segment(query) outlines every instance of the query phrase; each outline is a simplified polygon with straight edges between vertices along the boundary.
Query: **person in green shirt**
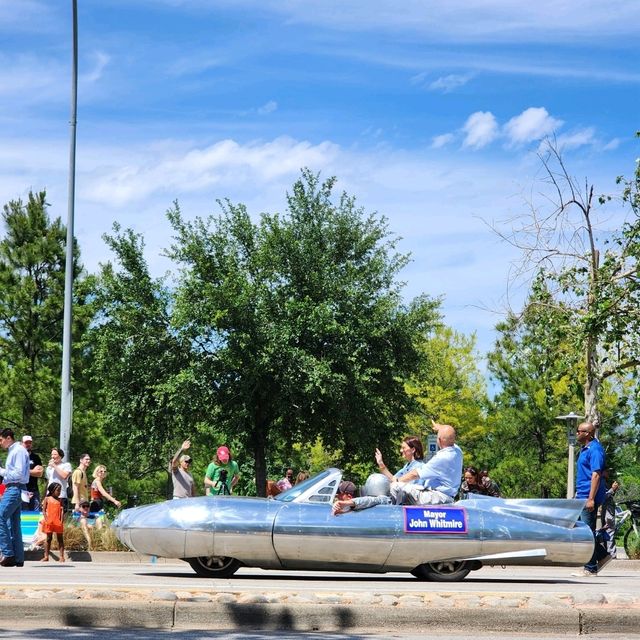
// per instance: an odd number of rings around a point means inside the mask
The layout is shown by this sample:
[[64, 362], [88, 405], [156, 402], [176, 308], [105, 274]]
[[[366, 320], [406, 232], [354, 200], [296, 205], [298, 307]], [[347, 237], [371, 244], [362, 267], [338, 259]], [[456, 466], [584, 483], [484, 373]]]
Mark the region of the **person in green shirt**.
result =
[[231, 454], [229, 450], [226, 446], [220, 446], [217, 450], [213, 460], [209, 465], [206, 471], [204, 479], [205, 493], [209, 495], [231, 494], [240, 477], [238, 464], [232, 460]]

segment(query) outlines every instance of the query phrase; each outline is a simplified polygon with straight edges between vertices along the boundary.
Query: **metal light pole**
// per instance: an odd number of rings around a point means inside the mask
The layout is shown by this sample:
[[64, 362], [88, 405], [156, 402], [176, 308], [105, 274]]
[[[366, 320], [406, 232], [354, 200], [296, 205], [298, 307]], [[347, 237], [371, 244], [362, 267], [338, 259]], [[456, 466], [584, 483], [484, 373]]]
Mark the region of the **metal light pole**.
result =
[[72, 423], [73, 401], [73, 393], [71, 385], [72, 316], [73, 294], [73, 249], [74, 227], [75, 182], [76, 125], [77, 121], [77, 84], [78, 52], [77, 21], [77, 0], [72, 0], [72, 74], [71, 97], [70, 141], [68, 200], [68, 210], [66, 240], [65, 283], [63, 328], [63, 344], [61, 390], [60, 439], [60, 447], [65, 453], [67, 460], [70, 459], [69, 445]]
[[568, 444], [568, 456], [567, 479], [567, 499], [573, 498], [575, 494], [575, 462], [574, 451], [576, 440], [576, 429], [578, 420], [582, 420], [584, 418], [572, 412], [569, 414], [555, 417], [556, 419], [565, 421]]

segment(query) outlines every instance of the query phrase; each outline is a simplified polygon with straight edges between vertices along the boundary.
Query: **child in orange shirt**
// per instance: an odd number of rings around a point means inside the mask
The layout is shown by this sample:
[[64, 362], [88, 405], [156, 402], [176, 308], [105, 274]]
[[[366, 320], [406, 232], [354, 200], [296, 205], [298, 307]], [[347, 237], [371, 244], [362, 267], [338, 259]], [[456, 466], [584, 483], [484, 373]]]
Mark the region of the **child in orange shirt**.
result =
[[44, 519], [42, 529], [47, 536], [44, 547], [44, 556], [41, 562], [48, 562], [51, 542], [54, 532], [56, 535], [60, 554], [59, 559], [60, 562], [65, 562], [63, 534], [63, 505], [60, 496], [62, 487], [60, 483], [52, 482], [48, 487], [46, 496], [42, 504], [42, 508]]

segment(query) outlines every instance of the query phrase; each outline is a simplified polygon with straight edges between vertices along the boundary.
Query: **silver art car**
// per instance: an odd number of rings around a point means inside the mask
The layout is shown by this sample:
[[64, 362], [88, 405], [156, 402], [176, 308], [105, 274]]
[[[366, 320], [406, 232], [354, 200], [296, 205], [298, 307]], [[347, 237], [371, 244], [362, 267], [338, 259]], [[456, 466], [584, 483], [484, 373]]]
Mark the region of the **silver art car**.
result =
[[584, 501], [557, 499], [505, 499], [478, 497], [443, 506], [401, 506], [385, 505], [333, 516], [331, 506], [342, 477], [340, 469], [330, 468], [274, 498], [210, 496], [176, 500], [124, 510], [113, 523], [118, 538], [133, 551], [163, 557], [185, 559], [200, 576], [227, 578], [242, 566], [272, 569], [351, 571], [376, 573], [406, 571], [423, 580], [456, 581], [484, 565], [545, 565], [580, 566], [590, 559], [595, 544], [591, 530], [578, 519]]

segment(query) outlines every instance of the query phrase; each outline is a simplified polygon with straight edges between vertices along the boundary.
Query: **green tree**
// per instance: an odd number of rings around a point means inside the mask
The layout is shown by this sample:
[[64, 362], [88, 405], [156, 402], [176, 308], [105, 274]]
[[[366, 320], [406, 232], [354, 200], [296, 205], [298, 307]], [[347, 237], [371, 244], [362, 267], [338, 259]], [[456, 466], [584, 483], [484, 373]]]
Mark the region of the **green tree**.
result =
[[[411, 402], [404, 389], [404, 380], [417, 369], [423, 356], [418, 346], [435, 321], [438, 302], [422, 297], [404, 306], [397, 277], [409, 258], [398, 254], [384, 219], [356, 207], [354, 199], [343, 193], [336, 204], [331, 199], [335, 178], [321, 182], [306, 169], [288, 196], [288, 214], [262, 214], [254, 225], [244, 206], [221, 201], [221, 216], [185, 222], [178, 207], [168, 213], [177, 237], [168, 255], [182, 266], [173, 321], [182, 338], [193, 346], [194, 366], [216, 398], [212, 422], [254, 456], [257, 493], [264, 494], [267, 454], [277, 443], [314, 442], [318, 436], [328, 446], [345, 452], [345, 456], [370, 455], [373, 447], [400, 433]], [[202, 401], [192, 396], [193, 404]]]
[[[63, 315], [66, 230], [60, 219], [50, 220], [47, 211], [46, 192], [30, 192], [27, 201], [13, 200], [4, 206], [2, 216], [5, 232], [0, 242], [0, 392], [3, 416], [18, 425], [23, 432], [33, 434], [42, 450], [58, 443], [60, 387], [62, 320]], [[74, 274], [77, 284], [74, 300], [74, 336], [80, 341], [94, 309], [88, 302], [92, 282], [82, 274], [78, 247], [74, 244]], [[73, 353], [74, 380], [83, 389], [86, 382], [82, 368], [83, 348], [79, 343]], [[76, 413], [81, 424], [86, 415], [84, 409], [91, 406], [91, 399], [85, 393], [78, 400], [80, 409]]]
[[548, 332], [548, 327], [558, 320], [554, 310], [544, 304], [551, 297], [543, 282], [538, 281], [522, 315], [518, 318], [512, 315], [497, 326], [499, 336], [493, 351], [488, 356], [489, 370], [498, 388], [488, 420], [489, 436], [482, 446], [483, 456], [488, 457], [492, 475], [499, 483], [505, 495], [516, 497], [558, 497], [566, 492], [566, 480], [567, 466], [565, 425], [554, 418], [579, 401], [580, 389], [574, 374], [579, 361], [560, 332]]
[[[567, 461], [567, 441], [565, 425], [555, 417], [565, 414], [581, 400], [583, 390], [579, 381], [584, 378], [584, 362], [572, 344], [572, 327], [566, 326], [564, 314], [559, 311], [542, 275], [534, 282], [530, 296], [521, 317], [510, 316], [497, 327], [499, 337], [493, 350], [488, 357], [489, 368], [498, 389], [489, 413], [487, 437], [478, 443], [478, 456], [486, 461], [505, 494], [514, 497], [559, 497], [566, 494]], [[610, 429], [603, 436], [608, 456], [615, 453], [617, 438], [614, 433], [628, 414], [629, 407], [609, 384], [604, 384], [600, 396], [600, 410]]]
[[[617, 179], [624, 186], [618, 199], [627, 212], [625, 223], [617, 229], [607, 230], [599, 206], [613, 199], [609, 197], [597, 197], [593, 186], [586, 181], [584, 187], [569, 174], [559, 149], [550, 142], [540, 157], [551, 193], [546, 194], [551, 208], [532, 205], [529, 213], [512, 220], [507, 228], [503, 225], [499, 233], [503, 238], [522, 251], [523, 259], [519, 275], [533, 273], [543, 278], [550, 295], [541, 302], [533, 295], [530, 304], [543, 304], [555, 310], [571, 349], [565, 352], [572, 358], [575, 351], [581, 354], [584, 410], [588, 419], [597, 424], [601, 423], [600, 391], [605, 380], [617, 384], [630, 374], [635, 375], [640, 367], [640, 279], [639, 274], [640, 242], [640, 164], [636, 168], [633, 180]], [[567, 370], [571, 364], [569, 359], [565, 364]]]
[[[159, 486], [167, 479], [167, 462], [179, 443], [188, 437], [197, 442], [198, 415], [187, 399], [193, 392], [201, 395], [203, 405], [211, 400], [210, 389], [197, 378], [190, 366], [190, 348], [171, 327], [170, 309], [173, 295], [162, 278], [155, 279], [150, 276], [144, 254], [144, 242], [140, 236], [114, 225], [114, 233], [103, 237], [114, 254], [116, 263], [102, 264], [96, 288], [96, 304], [100, 310], [92, 329], [90, 341], [93, 349], [92, 375], [102, 388], [104, 432], [117, 456], [119, 471], [134, 481], [129, 488], [133, 491], [160, 492]], [[203, 464], [201, 455], [197, 460]]]
[[467, 460], [467, 447], [470, 452], [474, 441], [484, 436], [486, 418], [485, 414], [487, 405], [486, 382], [478, 366], [479, 356], [475, 350], [475, 336], [466, 336], [444, 325], [438, 325], [434, 330], [419, 346], [423, 356], [421, 369], [410, 378], [406, 385], [407, 393], [416, 400], [418, 411], [410, 414], [408, 418], [408, 431], [423, 437], [432, 433], [431, 420], [453, 425], [457, 428], [459, 442], [465, 446], [465, 460]]

